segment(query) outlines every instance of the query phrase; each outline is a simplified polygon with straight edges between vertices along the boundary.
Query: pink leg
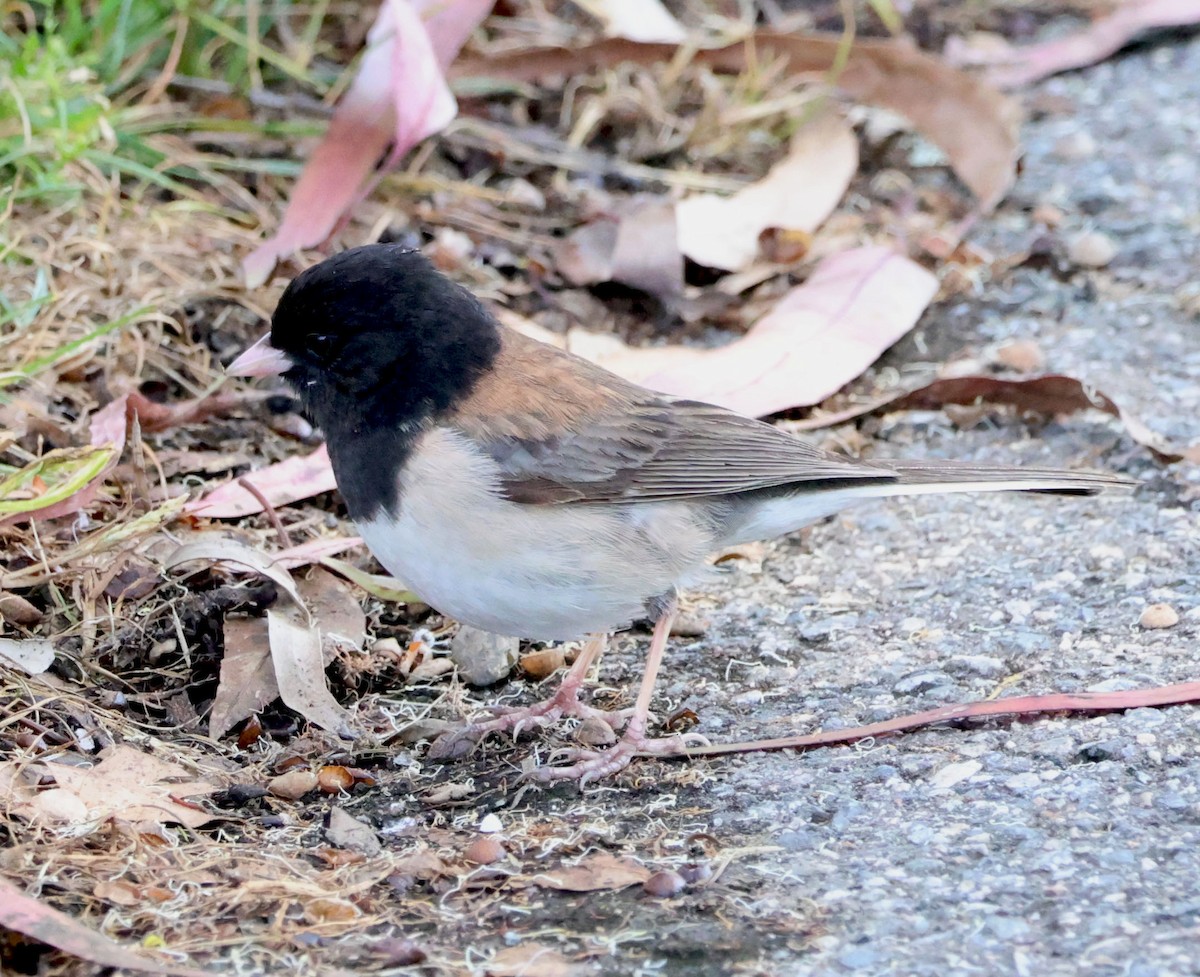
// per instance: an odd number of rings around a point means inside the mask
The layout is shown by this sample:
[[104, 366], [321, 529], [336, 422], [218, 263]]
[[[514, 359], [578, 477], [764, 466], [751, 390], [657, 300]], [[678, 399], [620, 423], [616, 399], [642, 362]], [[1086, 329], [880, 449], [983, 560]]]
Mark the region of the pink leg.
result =
[[598, 634], [590, 637], [567, 672], [554, 695], [543, 701], [530, 706], [507, 709], [493, 719], [471, 723], [459, 729], [448, 732], [437, 739], [430, 748], [428, 756], [433, 759], [450, 759], [464, 756], [484, 737], [493, 733], [512, 733], [514, 738], [527, 728], [535, 728], [554, 722], [563, 717], [596, 718], [618, 730], [629, 715], [629, 711], [606, 712], [581, 703], [579, 695], [592, 665], [606, 647], [606, 635]]
[[581, 786], [590, 781], [607, 777], [625, 768], [636, 754], [667, 756], [686, 754], [688, 745], [707, 745], [708, 741], [698, 734], [687, 734], [658, 738], [647, 737], [646, 732], [651, 699], [675, 613], [674, 607], [662, 615], [656, 623], [638, 696], [623, 736], [614, 746], [602, 751], [578, 750], [567, 751], [567, 756], [576, 761], [568, 766], [540, 766], [527, 776], [542, 782], [578, 780]]

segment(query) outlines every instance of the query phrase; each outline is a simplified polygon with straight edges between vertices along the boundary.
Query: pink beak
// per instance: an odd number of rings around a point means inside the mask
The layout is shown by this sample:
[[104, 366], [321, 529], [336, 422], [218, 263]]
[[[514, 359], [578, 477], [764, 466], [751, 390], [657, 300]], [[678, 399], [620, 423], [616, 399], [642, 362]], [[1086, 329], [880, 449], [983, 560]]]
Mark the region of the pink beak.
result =
[[294, 365], [290, 357], [269, 344], [269, 333], [247, 349], [226, 368], [226, 373], [231, 376], [258, 377], [270, 376], [282, 374]]

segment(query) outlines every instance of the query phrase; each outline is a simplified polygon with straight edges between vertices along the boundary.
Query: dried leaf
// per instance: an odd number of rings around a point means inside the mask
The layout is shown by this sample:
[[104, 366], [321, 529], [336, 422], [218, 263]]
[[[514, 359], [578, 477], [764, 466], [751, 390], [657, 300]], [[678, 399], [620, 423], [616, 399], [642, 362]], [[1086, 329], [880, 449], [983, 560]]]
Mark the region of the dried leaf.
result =
[[[906, 117], [917, 129], [945, 152], [952, 168], [978, 199], [980, 211], [991, 211], [1011, 186], [1019, 153], [1018, 133], [1020, 113], [1017, 103], [981, 80], [921, 51], [904, 38], [854, 41], [844, 68], [832, 80], [836, 86], [862, 102], [884, 106]], [[452, 77], [477, 76], [529, 80], [549, 75], [577, 76], [585, 70], [630, 62], [646, 65], [669, 61], [677, 55], [679, 47], [669, 44], [642, 44], [622, 39], [611, 39], [578, 49], [547, 47], [459, 60], [451, 71]], [[840, 37], [830, 35], [757, 31], [730, 45], [696, 51], [692, 60], [717, 70], [739, 72], [767, 57], [786, 58], [795, 72], [829, 71], [836, 63], [841, 45]]]
[[206, 972], [151, 958], [90, 929], [75, 919], [38, 901], [4, 879], [0, 879], [0, 925], [98, 966], [183, 977], [206, 977]]
[[1200, 463], [1200, 443], [1187, 447], [1172, 446], [1136, 418], [1123, 411], [1108, 395], [1077, 379], [1062, 375], [1047, 375], [1028, 379], [1005, 379], [989, 376], [970, 376], [941, 379], [915, 390], [889, 395], [869, 404], [799, 422], [797, 429], [812, 430], [831, 426], [873, 414], [906, 409], [931, 410], [950, 404], [967, 405], [983, 402], [1013, 406], [1020, 410], [1049, 415], [1065, 414], [1088, 409], [1100, 410], [1119, 419], [1133, 440], [1148, 448], [1163, 460], [1171, 462], [1183, 459]]
[[298, 589], [322, 636], [323, 653], [327, 661], [332, 661], [339, 651], [359, 651], [366, 640], [366, 615], [359, 601], [349, 585], [326, 570], [315, 568], [298, 581]]
[[[494, 0], [384, 0], [367, 38], [367, 49], [353, 82], [336, 109], [326, 133], [299, 178], [278, 232], [244, 259], [244, 271], [249, 288], [263, 284], [279, 258], [301, 248], [315, 246], [327, 238], [345, 212], [370, 192], [377, 180], [369, 180], [386, 148], [392, 147], [380, 173], [392, 167], [418, 142], [443, 128], [456, 115], [456, 104], [442, 74], [469, 34], [490, 9]], [[435, 11], [428, 23], [422, 21], [422, 10]]]
[[318, 538], [276, 553], [272, 562], [289, 570], [321, 562], [324, 558], [361, 546], [363, 541], [360, 537], [331, 537], [329, 538]]
[[[258, 470], [246, 478], [275, 508], [336, 489], [336, 483], [330, 465], [326, 449], [323, 445], [308, 456], [289, 458], [282, 462]], [[263, 508], [259, 500], [237, 482], [229, 482], [188, 505], [188, 511], [197, 516], [216, 519], [236, 518], [261, 512]]]
[[690, 757], [788, 749], [804, 750], [819, 747], [852, 743], [867, 739], [875, 739], [934, 724], [996, 716], [1034, 716], [1067, 712], [1094, 713], [1200, 702], [1200, 682], [1188, 682], [1150, 688], [1106, 693], [1058, 693], [987, 700], [958, 705], [947, 705], [930, 710], [864, 726], [772, 739], [686, 748], [686, 755]]
[[710, 194], [693, 195], [676, 207], [679, 245], [684, 254], [701, 265], [730, 271], [744, 269], [759, 257], [761, 235], [770, 228], [813, 233], [838, 204], [858, 167], [858, 142], [850, 126], [837, 114], [825, 113], [805, 125], [793, 139], [787, 155], [763, 179], [727, 197]]
[[638, 349], [622, 346], [616, 354], [596, 358], [602, 366], [663, 393], [709, 402], [755, 416], [819, 402], [858, 375], [913, 326], [937, 289], [936, 278], [917, 264], [884, 247], [872, 246], [841, 253], [821, 262], [807, 282], [791, 290], [745, 337], [716, 350], [676, 346]]
[[678, 44], [686, 40], [686, 32], [682, 26], [666, 9], [659, 0], [576, 0], [577, 5], [582, 7], [603, 23], [607, 36], [624, 38], [633, 41]]
[[0, 521], [10, 521], [35, 515], [46, 518], [68, 514], [70, 504], [86, 505], [94, 495], [83, 497], [82, 493], [97, 483], [113, 467], [118, 451], [110, 446], [53, 449], [19, 469], [5, 470], [0, 480]]
[[20, 639], [0, 638], [0, 664], [17, 669], [30, 675], [37, 675], [46, 671], [54, 661], [55, 649], [52, 641], [38, 638]]
[[127, 821], [147, 821], [157, 823], [179, 823], [189, 827], [198, 827], [212, 820], [213, 815], [187, 802], [188, 798], [208, 795], [217, 789], [211, 783], [190, 779], [194, 775], [185, 768], [129, 747], [117, 745], [106, 751], [98, 764], [91, 768], [72, 767], [61, 764], [49, 764], [46, 768], [60, 788], [74, 795], [85, 805], [87, 822], [116, 816]]
[[617, 890], [644, 883], [653, 873], [640, 862], [632, 858], [614, 855], [606, 852], [597, 852], [586, 857], [576, 864], [537, 874], [531, 880], [533, 884], [562, 891], [585, 892], [605, 890]]
[[302, 607], [274, 607], [267, 611], [268, 627], [272, 658], [282, 701], [289, 707], [316, 725], [346, 738], [353, 738], [349, 715], [332, 696], [327, 684], [320, 631], [308, 621]]
[[231, 563], [246, 567], [267, 577], [280, 586], [301, 610], [305, 609], [305, 603], [292, 577], [265, 554], [233, 539], [214, 533], [209, 533], [179, 547], [164, 560], [164, 569], [171, 569], [184, 563], [194, 561], [204, 561], [212, 563]]
[[419, 596], [403, 587], [400, 582], [389, 576], [370, 574], [343, 561], [327, 556], [319, 561], [321, 565], [341, 575], [373, 596], [386, 601], [398, 603], [411, 603], [420, 602]]
[[1087, 29], [1063, 38], [1019, 48], [1010, 48], [1001, 63], [989, 69], [986, 74], [988, 81], [1002, 88], [1022, 87], [1054, 74], [1093, 64], [1111, 56], [1146, 32], [1155, 29], [1188, 26], [1200, 22], [1200, 0], [1126, 0], [1107, 16], [1096, 19]]
[[577, 963], [573, 963], [558, 951], [543, 944], [531, 941], [523, 941], [517, 945], [501, 949], [487, 963], [483, 973], [490, 977], [577, 977], [590, 972], [589, 968]]
[[265, 708], [280, 695], [273, 667], [266, 619], [257, 617], [227, 617], [224, 622], [224, 648], [218, 684], [209, 719], [209, 736], [217, 740], [239, 723]]
[[136, 416], [143, 431], [158, 431], [221, 413], [263, 396], [262, 392], [252, 391], [233, 394], [216, 394], [171, 405], [155, 404], [139, 393], [133, 392], [119, 397], [94, 414], [89, 425], [90, 447], [71, 447], [52, 450], [20, 469], [8, 472], [0, 478], [0, 523], [33, 517], [47, 519], [72, 514], [88, 506], [97, 496], [104, 480], [116, 465], [124, 449], [129, 421]]
[[682, 292], [684, 281], [684, 258], [679, 246], [675, 205], [661, 198], [647, 195], [638, 195], [622, 201], [615, 214], [603, 217], [578, 228], [560, 242], [554, 252], [555, 264], [566, 279], [574, 285], [588, 285], [611, 281], [621, 283], [667, 300], [678, 298]]

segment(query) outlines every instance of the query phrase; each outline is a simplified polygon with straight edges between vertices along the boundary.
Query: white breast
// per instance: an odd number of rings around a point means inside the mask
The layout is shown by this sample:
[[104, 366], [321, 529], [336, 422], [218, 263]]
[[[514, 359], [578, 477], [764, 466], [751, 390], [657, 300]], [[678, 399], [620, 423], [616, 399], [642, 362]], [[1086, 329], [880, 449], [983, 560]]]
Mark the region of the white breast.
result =
[[458, 432], [437, 428], [421, 439], [402, 475], [398, 517], [384, 513], [357, 525], [368, 546], [388, 571], [440, 611], [464, 623], [497, 633], [544, 639], [564, 639], [620, 627], [645, 614], [645, 601], [668, 592], [682, 578], [695, 572], [713, 545], [713, 532], [694, 508], [678, 502], [599, 506], [578, 504], [535, 506], [507, 502], [497, 493], [498, 467]]

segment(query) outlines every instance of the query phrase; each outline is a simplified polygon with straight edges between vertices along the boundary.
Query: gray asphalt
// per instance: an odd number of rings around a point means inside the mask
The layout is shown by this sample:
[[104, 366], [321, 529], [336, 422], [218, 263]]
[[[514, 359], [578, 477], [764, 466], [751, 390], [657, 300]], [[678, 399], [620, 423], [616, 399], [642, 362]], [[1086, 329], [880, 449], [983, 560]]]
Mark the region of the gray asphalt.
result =
[[[708, 764], [700, 828], [731, 847], [772, 845], [775, 851], [738, 858], [724, 878], [737, 888], [756, 949], [699, 964], [668, 941], [644, 959], [669, 973], [1125, 975], [1147, 977], [1200, 973], [1200, 709], [1184, 707], [925, 731], [883, 742], [795, 755], [751, 755]], [[761, 568], [744, 560], [691, 605], [711, 623], [704, 637], [674, 647], [680, 666], [662, 685], [663, 699], [693, 708], [711, 738], [730, 739], [850, 725], [993, 694], [1126, 689], [1196, 679], [1200, 628], [1200, 466], [1162, 467], [1102, 415], [1077, 415], [1034, 428], [1004, 417], [961, 431], [941, 413], [897, 415], [878, 424], [879, 452], [1116, 468], [1144, 483], [1133, 496], [1078, 500], [1001, 496], [908, 501], [856, 511], [768, 549]], [[954, 354], [986, 360], [990, 346], [1012, 339], [1035, 339], [1047, 358], [1046, 369], [1086, 379], [1166, 436], [1191, 444], [1200, 436], [1200, 38], [1141, 50], [1077, 74], [1049, 80], [1029, 94], [1034, 116], [1025, 129], [1025, 170], [1009, 200], [972, 239], [1000, 256], [1036, 245], [1051, 255], [929, 312], [914, 337], [889, 354], [890, 365]], [[1073, 236], [1088, 230], [1111, 236], [1118, 256], [1099, 271], [1071, 268], [1067, 256]], [[1158, 601], [1170, 604], [1182, 618], [1174, 628], [1147, 631], [1137, 624], [1143, 608]], [[788, 916], [811, 925], [805, 940], [771, 940]], [[1038, 225], [1033, 211], [1049, 204], [1063, 213], [1057, 230]], [[608, 677], [622, 682], [621, 655], [611, 656]]]

